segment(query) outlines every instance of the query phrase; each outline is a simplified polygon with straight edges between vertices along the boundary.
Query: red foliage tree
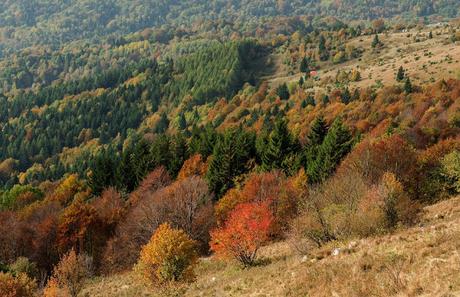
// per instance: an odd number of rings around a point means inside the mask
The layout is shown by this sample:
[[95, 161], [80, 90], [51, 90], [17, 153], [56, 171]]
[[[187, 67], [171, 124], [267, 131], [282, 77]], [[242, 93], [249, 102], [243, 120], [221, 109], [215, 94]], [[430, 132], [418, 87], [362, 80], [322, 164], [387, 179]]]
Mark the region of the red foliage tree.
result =
[[211, 249], [217, 254], [224, 257], [230, 257], [236, 259], [245, 266], [253, 265], [256, 259], [258, 250], [268, 241], [271, 225], [273, 221], [273, 217], [267, 203], [245, 203], [237, 206], [230, 214], [225, 226], [216, 229], [211, 232]]
[[157, 168], [147, 175], [140, 184], [138, 188], [133, 192], [130, 195], [128, 202], [131, 206], [135, 205], [139, 201], [143, 199], [143, 198], [151, 195], [158, 190], [171, 184], [171, 179], [165, 167], [162, 166]]
[[390, 172], [394, 173], [407, 189], [413, 191], [416, 187], [414, 176], [416, 171], [417, 161], [417, 151], [403, 138], [399, 135], [394, 135], [389, 137], [385, 137], [377, 140], [366, 140], [360, 143], [346, 158], [341, 164], [337, 172], [340, 175], [349, 172], [355, 172], [360, 174], [368, 181], [372, 184], [377, 184], [385, 172]]
[[298, 188], [294, 186], [291, 180], [287, 179], [282, 172], [278, 171], [273, 172], [252, 174], [246, 181], [244, 187], [240, 190], [231, 190], [222, 198], [216, 206], [216, 212], [220, 223], [224, 222], [230, 212], [240, 203], [250, 202], [267, 203], [274, 218], [271, 231], [271, 235], [277, 237], [283, 236], [288, 227], [288, 223], [297, 213], [297, 206], [301, 194]]

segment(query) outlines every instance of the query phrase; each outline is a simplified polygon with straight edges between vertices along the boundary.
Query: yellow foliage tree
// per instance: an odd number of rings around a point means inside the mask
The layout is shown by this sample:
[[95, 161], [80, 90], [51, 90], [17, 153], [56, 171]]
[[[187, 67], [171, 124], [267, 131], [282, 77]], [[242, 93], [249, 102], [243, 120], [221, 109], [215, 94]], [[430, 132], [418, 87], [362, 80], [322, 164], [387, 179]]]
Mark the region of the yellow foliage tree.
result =
[[179, 229], [174, 229], [166, 223], [159, 226], [149, 242], [142, 249], [136, 269], [146, 281], [154, 284], [181, 281], [190, 281], [195, 278], [193, 270], [197, 262], [198, 256], [196, 250], [196, 242], [190, 239], [188, 235], [183, 231]]
[[28, 277], [25, 273], [21, 273], [16, 276], [11, 275], [13, 274], [0, 272], [0, 296], [5, 297], [30, 297], [35, 296], [37, 285], [35, 281]]

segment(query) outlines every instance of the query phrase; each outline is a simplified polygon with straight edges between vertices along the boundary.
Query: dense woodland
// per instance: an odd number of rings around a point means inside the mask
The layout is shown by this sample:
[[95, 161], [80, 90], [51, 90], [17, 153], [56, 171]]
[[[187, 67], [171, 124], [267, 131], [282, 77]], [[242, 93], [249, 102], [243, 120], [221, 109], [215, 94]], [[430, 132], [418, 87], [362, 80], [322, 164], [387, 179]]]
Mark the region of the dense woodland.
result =
[[[151, 27], [172, 26], [205, 26], [207, 21], [218, 21], [218, 25], [228, 32], [235, 31], [251, 31], [261, 18], [283, 16], [316, 15], [327, 15], [347, 19], [355, 19], [364, 20], [395, 16], [420, 17], [435, 15], [447, 17], [457, 17], [459, 12], [456, 0], [442, 0], [432, 1], [424, 0], [384, 1], [380, 0], [368, 1], [315, 1], [307, 0], [285, 1], [266, 0], [262, 1], [193, 1], [193, 5], [188, 1], [160, 1], [156, 0], [118, 1], [108, 0], [100, 1], [52, 1], [48, 0], [16, 1], [11, 0], [0, 3], [0, 33], [2, 44], [6, 44], [9, 48], [19, 48], [36, 44], [58, 44], [79, 39], [96, 39], [109, 34], [127, 34]], [[168, 37], [158, 33], [158, 41]]]
[[[360, 70], [338, 71], [334, 81], [320, 82], [316, 73], [326, 67], [360, 59], [366, 52], [377, 53], [386, 46], [378, 37], [393, 31], [399, 32], [432, 19], [458, 16], [457, 1], [275, 1], [195, 1], [192, 8], [186, 1], [35, 1], [5, 1], [0, 4], [0, 45], [2, 51], [0, 85], [0, 293], [15, 292], [14, 296], [77, 296], [88, 278], [135, 270], [151, 285], [192, 282], [198, 257], [211, 255], [234, 260], [246, 268], [259, 264], [258, 249], [273, 241], [290, 240], [296, 250], [303, 254], [332, 242], [377, 235], [415, 224], [421, 207], [460, 193], [460, 80], [439, 78], [434, 84], [416, 85], [401, 64], [392, 82], [353, 89], [349, 83], [361, 81]], [[300, 80], [268, 84], [267, 79], [276, 67], [283, 67], [289, 75], [299, 75]], [[368, 47], [348, 45], [349, 40], [370, 36], [373, 40]], [[444, 42], [456, 43], [455, 27], [447, 27], [453, 37]], [[379, 17], [399, 17], [387, 23]]]

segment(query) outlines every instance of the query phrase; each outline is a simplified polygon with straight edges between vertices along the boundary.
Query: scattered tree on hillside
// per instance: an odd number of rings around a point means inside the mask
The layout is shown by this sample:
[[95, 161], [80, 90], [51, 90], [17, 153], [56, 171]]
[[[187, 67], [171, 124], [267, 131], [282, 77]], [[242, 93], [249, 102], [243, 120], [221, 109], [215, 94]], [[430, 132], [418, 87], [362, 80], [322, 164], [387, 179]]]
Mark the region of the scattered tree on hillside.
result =
[[400, 66], [397, 73], [396, 78], [396, 79], [398, 82], [402, 82], [406, 76], [406, 74], [404, 68], [401, 66]]
[[409, 77], [407, 77], [404, 84], [404, 92], [405, 90], [406, 94], [409, 94], [413, 92], [413, 89], [411, 81]]
[[372, 48], [374, 48], [374, 49], [378, 47], [382, 46], [382, 44], [380, 40], [379, 41], [379, 37], [378, 34], [375, 34], [374, 38], [371, 44]]

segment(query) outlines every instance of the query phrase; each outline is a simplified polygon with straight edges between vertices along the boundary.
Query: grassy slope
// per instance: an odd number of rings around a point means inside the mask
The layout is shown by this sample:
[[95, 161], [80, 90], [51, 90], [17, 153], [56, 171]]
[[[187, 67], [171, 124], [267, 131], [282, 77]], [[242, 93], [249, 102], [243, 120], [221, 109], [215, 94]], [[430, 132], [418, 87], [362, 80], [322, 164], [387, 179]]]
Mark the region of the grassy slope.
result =
[[[352, 88], [357, 87], [363, 88], [374, 84], [379, 81], [386, 85], [395, 84], [395, 76], [399, 66], [403, 66], [415, 84], [424, 85], [434, 82], [441, 78], [460, 78], [458, 64], [460, 60], [460, 43], [453, 44], [449, 41], [451, 34], [447, 28], [439, 27], [432, 28], [412, 29], [408, 32], [399, 32], [379, 35], [380, 40], [384, 43], [384, 47], [379, 50], [371, 51], [371, 45], [374, 35], [355, 37], [347, 43], [357, 48], [361, 47], [366, 50], [361, 59], [355, 59], [342, 64], [335, 65], [327, 62], [320, 71], [320, 78], [323, 80], [329, 76], [334, 82], [338, 70], [346, 70], [359, 69], [362, 79], [358, 82], [351, 83]], [[301, 74], [288, 75], [284, 66], [278, 61], [275, 74], [266, 78], [273, 87], [285, 82], [298, 81]], [[428, 39], [430, 30], [433, 34], [433, 39]]]
[[[312, 255], [305, 257], [294, 253], [286, 242], [277, 243], [267, 247], [262, 251], [262, 255], [267, 259], [266, 264], [243, 271], [235, 264], [226, 264], [214, 259], [202, 259], [197, 270], [198, 277], [197, 281], [178, 295], [193, 296], [456, 296], [460, 295], [460, 200], [460, 196], [425, 208], [418, 225], [408, 229], [402, 229], [388, 235], [349, 242], [335, 243], [320, 250], [312, 251]], [[162, 295], [146, 288], [136, 281], [131, 272], [106, 278], [99, 278], [91, 281], [80, 296], [157, 296]], [[339, 255], [335, 256], [331, 254], [337, 248], [341, 249]]]

